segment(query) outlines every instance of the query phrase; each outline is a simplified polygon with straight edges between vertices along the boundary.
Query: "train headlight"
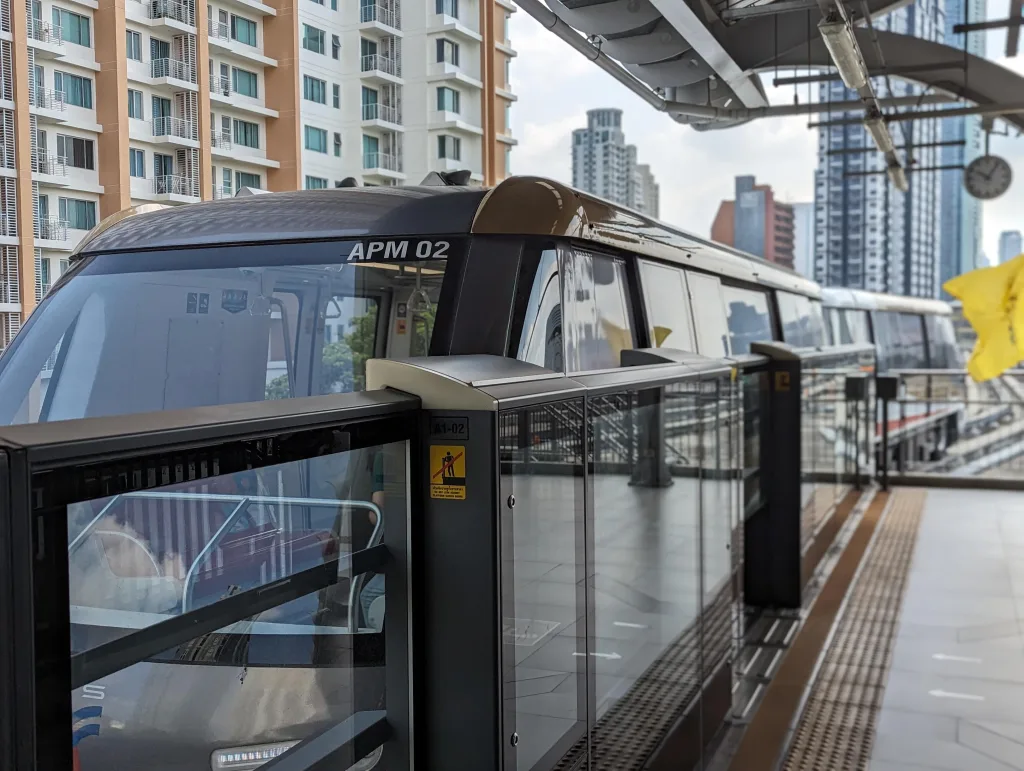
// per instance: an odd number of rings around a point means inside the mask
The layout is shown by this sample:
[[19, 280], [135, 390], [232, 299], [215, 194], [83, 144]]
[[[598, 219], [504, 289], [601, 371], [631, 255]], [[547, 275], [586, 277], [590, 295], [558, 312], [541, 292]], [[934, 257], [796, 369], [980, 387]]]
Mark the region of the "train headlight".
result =
[[230, 748], [215, 751], [212, 756], [211, 763], [213, 771], [250, 771], [283, 754], [299, 742], [296, 741], [269, 744]]

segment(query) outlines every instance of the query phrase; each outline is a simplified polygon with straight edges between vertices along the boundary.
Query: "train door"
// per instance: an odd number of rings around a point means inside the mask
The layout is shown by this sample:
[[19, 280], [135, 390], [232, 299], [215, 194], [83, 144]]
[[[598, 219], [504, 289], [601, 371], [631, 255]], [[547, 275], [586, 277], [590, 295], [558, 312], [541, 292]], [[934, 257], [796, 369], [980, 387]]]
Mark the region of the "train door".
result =
[[689, 296], [694, 317], [698, 352], [702, 355], [710, 357], [727, 357], [731, 355], [728, 324], [720, 279], [716, 276], [687, 271], [686, 275]]

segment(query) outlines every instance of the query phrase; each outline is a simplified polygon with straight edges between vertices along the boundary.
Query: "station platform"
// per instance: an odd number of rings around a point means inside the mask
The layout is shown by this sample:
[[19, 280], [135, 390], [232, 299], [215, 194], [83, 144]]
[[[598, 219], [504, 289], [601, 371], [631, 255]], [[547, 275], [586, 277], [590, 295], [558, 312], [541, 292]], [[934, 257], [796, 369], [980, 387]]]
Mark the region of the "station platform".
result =
[[1024, 768], [1024, 527], [1024, 497], [1017, 491], [906, 488], [867, 492], [858, 516], [851, 517], [816, 597], [812, 598], [788, 649], [745, 727], [740, 720], [710, 767], [735, 771], [830, 769], [868, 769], [872, 771], [1003, 771]]

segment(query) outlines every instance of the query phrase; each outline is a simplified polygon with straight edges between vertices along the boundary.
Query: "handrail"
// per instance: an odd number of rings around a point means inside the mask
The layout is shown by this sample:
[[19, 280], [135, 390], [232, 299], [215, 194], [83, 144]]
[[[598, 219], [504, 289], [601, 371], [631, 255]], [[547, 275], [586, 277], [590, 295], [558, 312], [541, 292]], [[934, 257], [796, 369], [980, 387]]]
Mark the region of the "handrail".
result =
[[[347, 613], [347, 626], [350, 635], [359, 633], [357, 605], [361, 592], [365, 585], [362, 581], [356, 582], [357, 575], [352, 575], [350, 579], [349, 597]], [[365, 502], [369, 504], [367, 508], [372, 508], [376, 515], [376, 523], [367, 544], [367, 549], [377, 546], [381, 543], [383, 536], [383, 514], [379, 507], [371, 502]]]
[[182, 614], [187, 613], [190, 594], [189, 590], [195, 573], [200, 563], [211, 553], [213, 549], [220, 541], [229, 528], [235, 523], [249, 501], [247, 497], [239, 502], [210, 540], [199, 553], [186, 574], [182, 594]]

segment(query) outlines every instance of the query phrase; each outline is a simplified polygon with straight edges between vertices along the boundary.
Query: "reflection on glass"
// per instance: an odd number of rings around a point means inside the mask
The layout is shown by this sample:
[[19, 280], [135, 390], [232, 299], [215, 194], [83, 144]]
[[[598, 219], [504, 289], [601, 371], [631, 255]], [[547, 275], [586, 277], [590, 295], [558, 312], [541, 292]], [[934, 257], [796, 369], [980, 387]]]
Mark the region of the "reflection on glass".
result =
[[504, 640], [506, 712], [521, 740], [514, 750], [516, 770], [549, 768], [584, 735], [586, 684], [583, 491], [583, 402], [569, 401], [504, 413], [500, 417], [502, 441], [502, 497], [515, 496], [514, 508], [505, 510], [503, 532], [511, 535], [511, 545], [504, 548], [502, 571]]
[[[395, 443], [68, 505], [71, 638], [72, 653], [79, 653], [177, 616], [208, 607], [229, 596], [275, 583], [381, 542], [387, 517], [407, 517], [405, 443]], [[103, 741], [86, 738], [77, 746], [83, 768], [144, 768], [159, 770], [218, 767], [252, 769], [242, 759], [269, 760], [304, 738], [361, 710], [384, 708], [384, 576], [333, 571], [334, 581], [311, 593], [192, 640], [73, 692], [75, 710], [101, 705]]]
[[730, 347], [733, 355], [749, 354], [751, 343], [770, 341], [774, 339], [768, 307], [767, 293], [728, 286], [722, 286], [722, 294], [728, 309], [728, 324], [730, 335]]
[[527, 307], [517, 359], [538, 365], [557, 372], [563, 371], [563, 353], [561, 291], [559, 279], [557, 251], [550, 249], [542, 252]]

